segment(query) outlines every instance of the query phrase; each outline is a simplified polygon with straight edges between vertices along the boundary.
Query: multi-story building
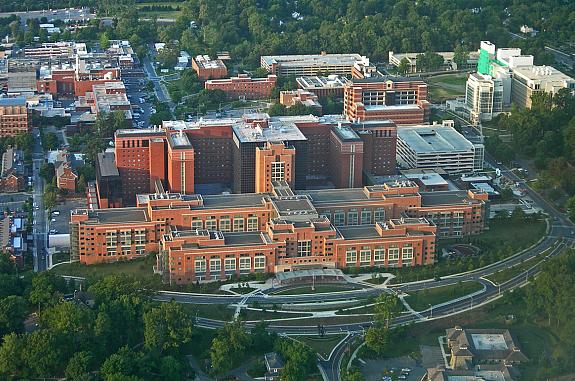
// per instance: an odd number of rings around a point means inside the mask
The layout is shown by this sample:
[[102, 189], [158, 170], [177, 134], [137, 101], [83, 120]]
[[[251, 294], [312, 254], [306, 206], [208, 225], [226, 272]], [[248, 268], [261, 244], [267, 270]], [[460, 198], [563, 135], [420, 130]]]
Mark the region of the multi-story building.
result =
[[317, 55], [293, 55], [261, 56], [261, 66], [271, 73], [280, 76], [307, 76], [326, 75], [330, 74], [351, 76], [355, 78], [364, 78], [376, 74], [375, 67], [369, 64], [369, 58], [356, 54], [331, 54], [324, 53]]
[[252, 78], [245, 74], [240, 74], [236, 77], [221, 79], [211, 79], [206, 81], [204, 85], [206, 90], [222, 90], [226, 95], [229, 100], [241, 100], [266, 99], [271, 97], [272, 92], [276, 85], [277, 77], [276, 75], [268, 75], [267, 78]]
[[400, 126], [397, 130], [397, 158], [399, 165], [403, 168], [431, 169], [440, 168], [449, 173], [460, 173], [478, 171], [483, 170], [484, 152], [484, 144], [473, 144], [454, 128], [451, 121], [444, 121], [444, 125]]
[[[267, 144], [282, 145], [295, 149], [294, 165], [290, 172], [294, 189], [304, 189], [309, 185], [326, 185], [335, 184], [340, 187], [348, 187], [350, 183], [335, 170], [341, 163], [330, 159], [333, 136], [330, 132], [339, 125], [353, 129], [363, 144], [362, 151], [355, 151], [354, 186], [361, 186], [362, 172], [380, 176], [394, 173], [396, 161], [396, 125], [390, 121], [371, 121], [359, 124], [347, 121], [340, 116], [312, 116], [270, 117], [266, 114], [247, 114], [240, 118], [201, 120], [196, 122], [166, 121], [161, 129], [143, 130], [118, 130], [115, 135], [115, 163], [122, 181], [123, 205], [134, 205], [136, 194], [154, 192], [159, 188], [189, 194], [194, 192], [217, 193], [231, 188], [235, 193], [252, 193], [259, 189], [269, 189], [269, 181], [258, 177], [256, 173], [256, 155], [258, 150], [267, 149]], [[186, 164], [186, 187], [180, 189], [174, 177], [168, 178], [169, 168], [179, 165], [174, 163], [174, 155], [170, 155], [167, 137], [179, 133], [181, 139], [188, 139], [189, 146], [186, 150], [186, 159], [190, 164]], [[339, 180], [332, 179], [336, 174]]]
[[465, 100], [467, 108], [470, 110], [470, 118], [473, 124], [477, 124], [481, 121], [488, 121], [503, 111], [503, 84], [501, 79], [478, 73], [471, 73], [466, 83], [466, 96]]
[[322, 76], [308, 76], [295, 78], [300, 89], [314, 93], [319, 97], [334, 96], [332, 97], [343, 98], [345, 85], [350, 81], [344, 76], [334, 75], [330, 75], [326, 77]]
[[32, 47], [24, 48], [24, 56], [30, 58], [48, 58], [63, 57], [67, 58], [73, 56], [75, 48], [75, 42], [54, 42], [52, 43], [43, 43], [36, 47]]
[[305, 90], [299, 89], [297, 90], [280, 91], [279, 103], [286, 106], [288, 108], [297, 104], [301, 104], [314, 109], [321, 115], [322, 111], [322, 106], [318, 99], [318, 96], [314, 93]]
[[421, 124], [429, 122], [430, 110], [430, 105], [427, 99], [427, 85], [422, 79], [413, 77], [374, 77], [361, 79], [353, 79], [344, 86], [344, 113], [348, 120], [357, 121], [365, 121], [390, 119], [398, 125], [409, 124]]
[[201, 81], [205, 81], [211, 79], [215, 79], [224, 78], [228, 76], [227, 68], [222, 60], [218, 59], [213, 60], [207, 55], [198, 55], [192, 59], [192, 67], [197, 73], [198, 77]]
[[124, 83], [120, 81], [117, 82], [104, 82], [92, 85], [92, 91], [86, 92], [84, 96], [79, 96], [75, 108], [78, 111], [88, 111], [95, 115], [102, 113], [108, 113], [119, 110], [124, 112], [126, 119], [132, 120], [131, 104], [126, 94], [126, 89]]
[[[444, 61], [440, 68], [437, 69], [440, 71], [463, 70], [470, 70], [475, 68], [477, 64], [479, 56], [479, 51], [470, 52], [466, 61], [461, 68], [454, 60], [455, 54], [454, 52], [436, 52], [436, 54], [440, 55]], [[389, 63], [398, 68], [404, 58], [408, 64], [408, 73], [417, 73], [425, 71], [425, 69], [417, 66], [417, 56], [424, 53], [395, 53], [391, 50], [388, 54]]]
[[[423, 215], [429, 214], [447, 224], [447, 214], [439, 217], [435, 211], [441, 209], [440, 202], [434, 199], [428, 205], [427, 194], [421, 194], [416, 184], [408, 181], [388, 183], [361, 188], [302, 191], [294, 193], [285, 181], [273, 182], [272, 192], [257, 194], [213, 195], [150, 194], [138, 196], [138, 207], [114, 210], [76, 211], [72, 214], [71, 225], [72, 255], [84, 263], [107, 262], [138, 257], [159, 248], [157, 270], [163, 272], [169, 282], [186, 283], [198, 280], [212, 280], [254, 272], [276, 272], [309, 268], [384, 267], [400, 267], [432, 264], [435, 260], [436, 224]], [[448, 192], [431, 193], [456, 199], [457, 203], [445, 207], [451, 218], [453, 236], [476, 233], [477, 229], [466, 226], [483, 224], [474, 215], [465, 211], [472, 207], [482, 211], [486, 198], [479, 192]]]
[[0, 98], [0, 137], [13, 136], [29, 132], [30, 128], [30, 123], [26, 101], [26, 98], [22, 97], [18, 97], [14, 98]]
[[11, 94], [34, 93], [36, 90], [36, 83], [38, 76], [38, 67], [33, 63], [25, 61], [21, 62], [10, 59], [7, 62], [7, 81], [8, 93]]
[[561, 89], [567, 89], [573, 94], [575, 94], [575, 80], [567, 75], [550, 66], [525, 66], [513, 68], [512, 99], [513, 103], [522, 108], [531, 108], [532, 102], [532, 96], [537, 93], [543, 92], [548, 94], [555, 95]]

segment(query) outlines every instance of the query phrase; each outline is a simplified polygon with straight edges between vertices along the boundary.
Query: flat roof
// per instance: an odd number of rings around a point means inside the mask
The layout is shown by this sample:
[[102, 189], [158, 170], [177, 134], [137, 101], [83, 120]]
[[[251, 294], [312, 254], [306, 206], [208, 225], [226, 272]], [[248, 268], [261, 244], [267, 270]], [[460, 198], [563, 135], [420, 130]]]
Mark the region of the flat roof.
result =
[[304, 141], [308, 140], [305, 136], [297, 127], [293, 122], [287, 122], [276, 120], [268, 122], [268, 127], [262, 127], [258, 125], [254, 127], [252, 124], [241, 122], [232, 127], [234, 134], [241, 143], [254, 142], [264, 142], [275, 141], [279, 142], [284, 141]]
[[121, 208], [99, 209], [87, 212], [90, 218], [91, 219], [87, 221], [94, 219], [101, 223], [118, 223], [139, 222], [143, 222], [148, 220], [147, 212], [145, 208], [137, 208]]
[[106, 177], [111, 176], [119, 176], [119, 172], [117, 167], [115, 163], [115, 154], [112, 152], [102, 152], [97, 155], [99, 169], [101, 175]]
[[172, 148], [182, 149], [193, 148], [186, 134], [185, 134], [181, 131], [178, 133], [168, 133], [168, 142]]
[[270, 65], [278, 63], [282, 66], [299, 66], [304, 64], [311, 65], [323, 64], [334, 65], [354, 65], [358, 60], [359, 62], [367, 58], [356, 53], [350, 54], [326, 54], [304, 55], [285, 55], [263, 56], [260, 59]]
[[344, 239], [363, 239], [376, 238], [381, 237], [377, 231], [374, 225], [362, 225], [358, 226], [353, 226], [337, 227], [337, 229]]
[[535, 66], [531, 66], [519, 67], [513, 68], [513, 73], [518, 74], [533, 81], [549, 82], [553, 82], [558, 84], [562, 84], [565, 82], [571, 82], [575, 81], [573, 78], [567, 75], [551, 66]]
[[216, 208], [239, 207], [259, 207], [264, 205], [264, 198], [266, 194], [249, 194], [238, 194], [216, 195], [208, 195], [202, 196], [204, 208]]
[[235, 246], [243, 246], [258, 245], [266, 243], [265, 239], [262, 236], [262, 232], [223, 232], [224, 241], [226, 245]]
[[331, 75], [326, 77], [324, 76], [305, 76], [296, 78], [297, 82], [301, 88], [309, 90], [327, 88], [332, 89], [343, 88], [349, 80], [345, 76]]
[[411, 77], [396, 76], [392, 76], [386, 75], [387, 76], [376, 77], [354, 78], [350, 81], [355, 84], [368, 83], [375, 83], [391, 81], [394, 82], [424, 82], [422, 78], [417, 76]]
[[505, 338], [503, 334], [477, 333], [470, 334], [474, 347], [478, 350], [507, 350], [508, 348]]
[[299, 194], [305, 194], [310, 196], [314, 204], [329, 203], [333, 203], [339, 201], [356, 201], [367, 200], [369, 199], [362, 188], [349, 188], [345, 189], [337, 189], [315, 190], [305, 190], [296, 192]]
[[421, 192], [422, 206], [426, 207], [429, 206], [435, 206], [451, 204], [476, 203], [477, 200], [470, 199], [465, 191], [435, 191], [433, 192]]
[[347, 142], [357, 142], [362, 141], [361, 139], [355, 131], [349, 126], [341, 125], [335, 126], [332, 130], [342, 141]]
[[440, 125], [433, 125], [429, 126], [398, 126], [397, 131], [398, 138], [410, 147], [414, 151], [419, 154], [456, 151], [468, 151], [473, 149], [474, 145], [455, 129], [456, 128]]
[[0, 98], [0, 106], [25, 106], [26, 104], [26, 98], [24, 97], [11, 97], [9, 98]]

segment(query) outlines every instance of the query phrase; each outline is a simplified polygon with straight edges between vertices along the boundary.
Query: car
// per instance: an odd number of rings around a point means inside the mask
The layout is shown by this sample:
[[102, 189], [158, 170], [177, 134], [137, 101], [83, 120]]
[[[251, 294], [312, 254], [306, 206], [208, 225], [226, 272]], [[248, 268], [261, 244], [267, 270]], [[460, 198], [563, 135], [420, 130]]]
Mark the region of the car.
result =
[[52, 213], [54, 216], [58, 216], [60, 215], [60, 211], [56, 210], [52, 211]]
[[403, 374], [400, 375], [396, 378], [399, 380], [406, 380], [407, 378], [407, 376]]
[[407, 373], [411, 372], [411, 369], [409, 368], [402, 368], [401, 371], [403, 373]]
[[56, 220], [57, 219], [53, 218], [52, 217], [51, 222], [56, 222]]

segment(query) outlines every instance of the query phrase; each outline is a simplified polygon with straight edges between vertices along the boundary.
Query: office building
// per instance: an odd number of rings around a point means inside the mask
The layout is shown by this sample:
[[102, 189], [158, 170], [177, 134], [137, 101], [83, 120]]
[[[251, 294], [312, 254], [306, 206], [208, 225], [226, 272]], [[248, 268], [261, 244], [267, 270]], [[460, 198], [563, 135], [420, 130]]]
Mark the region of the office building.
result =
[[512, 98], [514, 104], [521, 108], [531, 108], [533, 95], [541, 92], [554, 95], [561, 89], [568, 89], [573, 94], [575, 94], [575, 80], [567, 75], [550, 66], [525, 66], [514, 68], [513, 71]]
[[462, 173], [483, 170], [484, 148], [482, 144], [473, 144], [457, 131], [452, 125], [452, 121], [444, 121], [444, 125], [400, 126], [397, 130], [397, 161], [402, 168], [433, 169], [439, 168], [444, 170], [448, 173]]
[[[471, 70], [475, 68], [477, 64], [479, 56], [479, 51], [469, 52], [466, 62], [460, 68], [454, 60], [455, 54], [454, 52], [435, 52], [443, 58], [443, 64], [436, 70], [439, 71], [466, 70]], [[425, 71], [425, 68], [417, 67], [417, 56], [424, 53], [395, 53], [391, 50], [388, 54], [388, 60], [390, 64], [396, 67], [400, 66], [401, 62], [405, 59], [408, 64], [408, 68], [407, 73], [417, 73]]]
[[26, 101], [26, 98], [22, 97], [16, 97], [14, 98], [0, 98], [0, 137], [16, 136], [20, 134], [30, 132], [30, 123]]
[[192, 67], [196, 72], [200, 81], [205, 81], [211, 79], [216, 79], [223, 78], [227, 77], [228, 73], [227, 68], [222, 60], [218, 59], [213, 60], [207, 55], [198, 55], [192, 59]]
[[[431, 199], [419, 192], [417, 184], [408, 181], [387, 183], [361, 188], [337, 189], [294, 192], [285, 181], [273, 181], [272, 192], [257, 194], [214, 195], [187, 195], [168, 193], [139, 195], [136, 208], [73, 211], [71, 222], [72, 256], [87, 264], [135, 258], [160, 247], [156, 270], [163, 273], [165, 281], [182, 284], [202, 280], [214, 280], [256, 272], [277, 272], [309, 268], [382, 267], [399, 267], [425, 265], [435, 263], [436, 223], [423, 215], [429, 214], [438, 220], [452, 223], [454, 236], [478, 233], [476, 226], [481, 226], [486, 197], [480, 191], [456, 192], [431, 192]], [[441, 206], [448, 199], [454, 201], [453, 205]]]
[[391, 120], [398, 125], [428, 123], [430, 114], [430, 105], [427, 99], [427, 85], [422, 79], [414, 77], [374, 77], [362, 79], [353, 79], [344, 86], [344, 115], [351, 121]]
[[[120, 130], [116, 132], [114, 148], [115, 156], [114, 161], [122, 181], [123, 206], [134, 206], [136, 194], [155, 192], [160, 189], [185, 193], [219, 193], [225, 190], [230, 190], [236, 193], [250, 193], [270, 188], [269, 179], [260, 179], [257, 175], [256, 155], [264, 156], [268, 149], [281, 145], [295, 149], [294, 164], [290, 171], [294, 189], [304, 189], [309, 186], [330, 186], [345, 187], [362, 185], [363, 172], [379, 176], [393, 174], [396, 169], [396, 125], [388, 120], [353, 123], [336, 114], [319, 117], [311, 115], [271, 117], [266, 114], [246, 114], [241, 118], [217, 119], [201, 119], [196, 122], [164, 121], [162, 128], [147, 130]], [[337, 126], [355, 131], [362, 144], [353, 144], [358, 148], [362, 145], [362, 150], [355, 152], [353, 186], [335, 170], [342, 163], [332, 161], [330, 156], [334, 151], [334, 143], [338, 141], [347, 147], [345, 135], [331, 133]], [[169, 177], [168, 172], [180, 165], [175, 163], [183, 152], [185, 145], [185, 184], [173, 176]], [[168, 135], [174, 136], [178, 134], [180, 140], [189, 139], [182, 144], [173, 144], [168, 141]], [[260, 169], [262, 175], [267, 172]]]
[[279, 103], [286, 106], [288, 108], [297, 104], [301, 104], [307, 107], [315, 109], [320, 116], [322, 112], [322, 106], [318, 99], [318, 96], [314, 93], [304, 90], [299, 89], [297, 90], [292, 90], [280, 91]]
[[344, 88], [349, 81], [345, 76], [335, 75], [330, 75], [328, 76], [305, 76], [296, 78], [296, 80], [300, 89], [316, 94], [319, 97], [323, 97], [332, 96], [338, 98], [343, 98]]
[[268, 75], [267, 78], [252, 78], [245, 74], [240, 74], [236, 77], [221, 79], [210, 79], [206, 81], [204, 85], [206, 90], [221, 90], [225, 93], [228, 100], [245, 100], [268, 99], [271, 97], [272, 92], [276, 85], [277, 76], [273, 75]]
[[355, 78], [362, 78], [371, 76], [376, 74], [375, 66], [370, 65], [369, 58], [356, 54], [331, 54], [324, 53], [313, 55], [293, 55], [261, 56], [261, 66], [269, 72], [279, 76], [299, 76], [338, 75], [351, 76]]
[[481, 121], [489, 121], [503, 111], [503, 102], [504, 92], [503, 83], [501, 79], [478, 73], [471, 73], [466, 83], [466, 95], [465, 99], [466, 105], [470, 112], [470, 117], [472, 124], [477, 124]]
[[38, 70], [36, 64], [29, 62], [21, 62], [10, 59], [7, 62], [7, 81], [8, 93], [11, 94], [34, 93], [36, 90], [36, 83], [38, 76]]

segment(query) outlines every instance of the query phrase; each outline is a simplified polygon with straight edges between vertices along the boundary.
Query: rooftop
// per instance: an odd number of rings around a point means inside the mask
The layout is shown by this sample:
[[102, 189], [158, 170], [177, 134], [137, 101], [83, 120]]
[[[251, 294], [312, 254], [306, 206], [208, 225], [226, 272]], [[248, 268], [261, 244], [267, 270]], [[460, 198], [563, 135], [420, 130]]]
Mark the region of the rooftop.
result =
[[473, 203], [477, 203], [478, 201], [469, 198], [465, 191], [435, 191], [433, 192], [422, 192], [421, 194], [423, 207], [435, 206], [451, 204], [453, 205], [457, 205]]
[[264, 205], [264, 200], [265, 194], [251, 194], [238, 194], [216, 195], [207, 195], [203, 196], [203, 202], [204, 208], [220, 208], [237, 207], [235, 208], [244, 207], [260, 207]]
[[343, 88], [345, 84], [350, 81], [346, 77], [342, 76], [334, 75], [330, 75], [326, 77], [324, 76], [310, 76], [298, 77], [296, 80], [299, 86], [304, 89], [311, 90], [321, 88]]
[[238, 123], [233, 126], [234, 135], [242, 143], [254, 142], [283, 141], [306, 141], [307, 139], [301, 131], [296, 126], [293, 122], [285, 122], [277, 120], [273, 120], [269, 122], [268, 127], [262, 127], [259, 125], [254, 126], [248, 123]]
[[8, 98], [0, 98], [0, 107], [13, 106], [25, 106], [26, 104], [26, 98], [24, 97], [12, 97]]
[[180, 149], [188, 149], [193, 148], [186, 134], [184, 134], [182, 130], [178, 133], [169, 133], [167, 134], [168, 138], [168, 142], [171, 148]]
[[115, 163], [115, 154], [112, 152], [102, 152], [97, 154], [98, 164], [101, 176], [107, 177], [112, 176], [119, 176], [118, 168]]
[[339, 137], [341, 141], [348, 142], [358, 142], [362, 141], [360, 137], [358, 135], [350, 126], [338, 125], [331, 130]]
[[414, 151], [419, 154], [447, 152], [454, 151], [468, 151], [473, 149], [474, 145], [456, 130], [452, 127], [437, 125], [429, 126], [401, 126], [397, 128], [397, 132], [398, 138], [410, 147]]
[[111, 208], [109, 209], [99, 209], [87, 212], [89, 217], [89, 221], [91, 221], [106, 224], [117, 224], [135, 222], [144, 222], [148, 220], [147, 212], [145, 208]]
[[283, 66], [297, 66], [305, 64], [310, 65], [324, 64], [331, 65], [353, 65], [358, 61], [366, 60], [367, 58], [358, 54], [317, 54], [313, 55], [288, 55], [262, 56], [260, 59], [270, 65], [277, 63]]

